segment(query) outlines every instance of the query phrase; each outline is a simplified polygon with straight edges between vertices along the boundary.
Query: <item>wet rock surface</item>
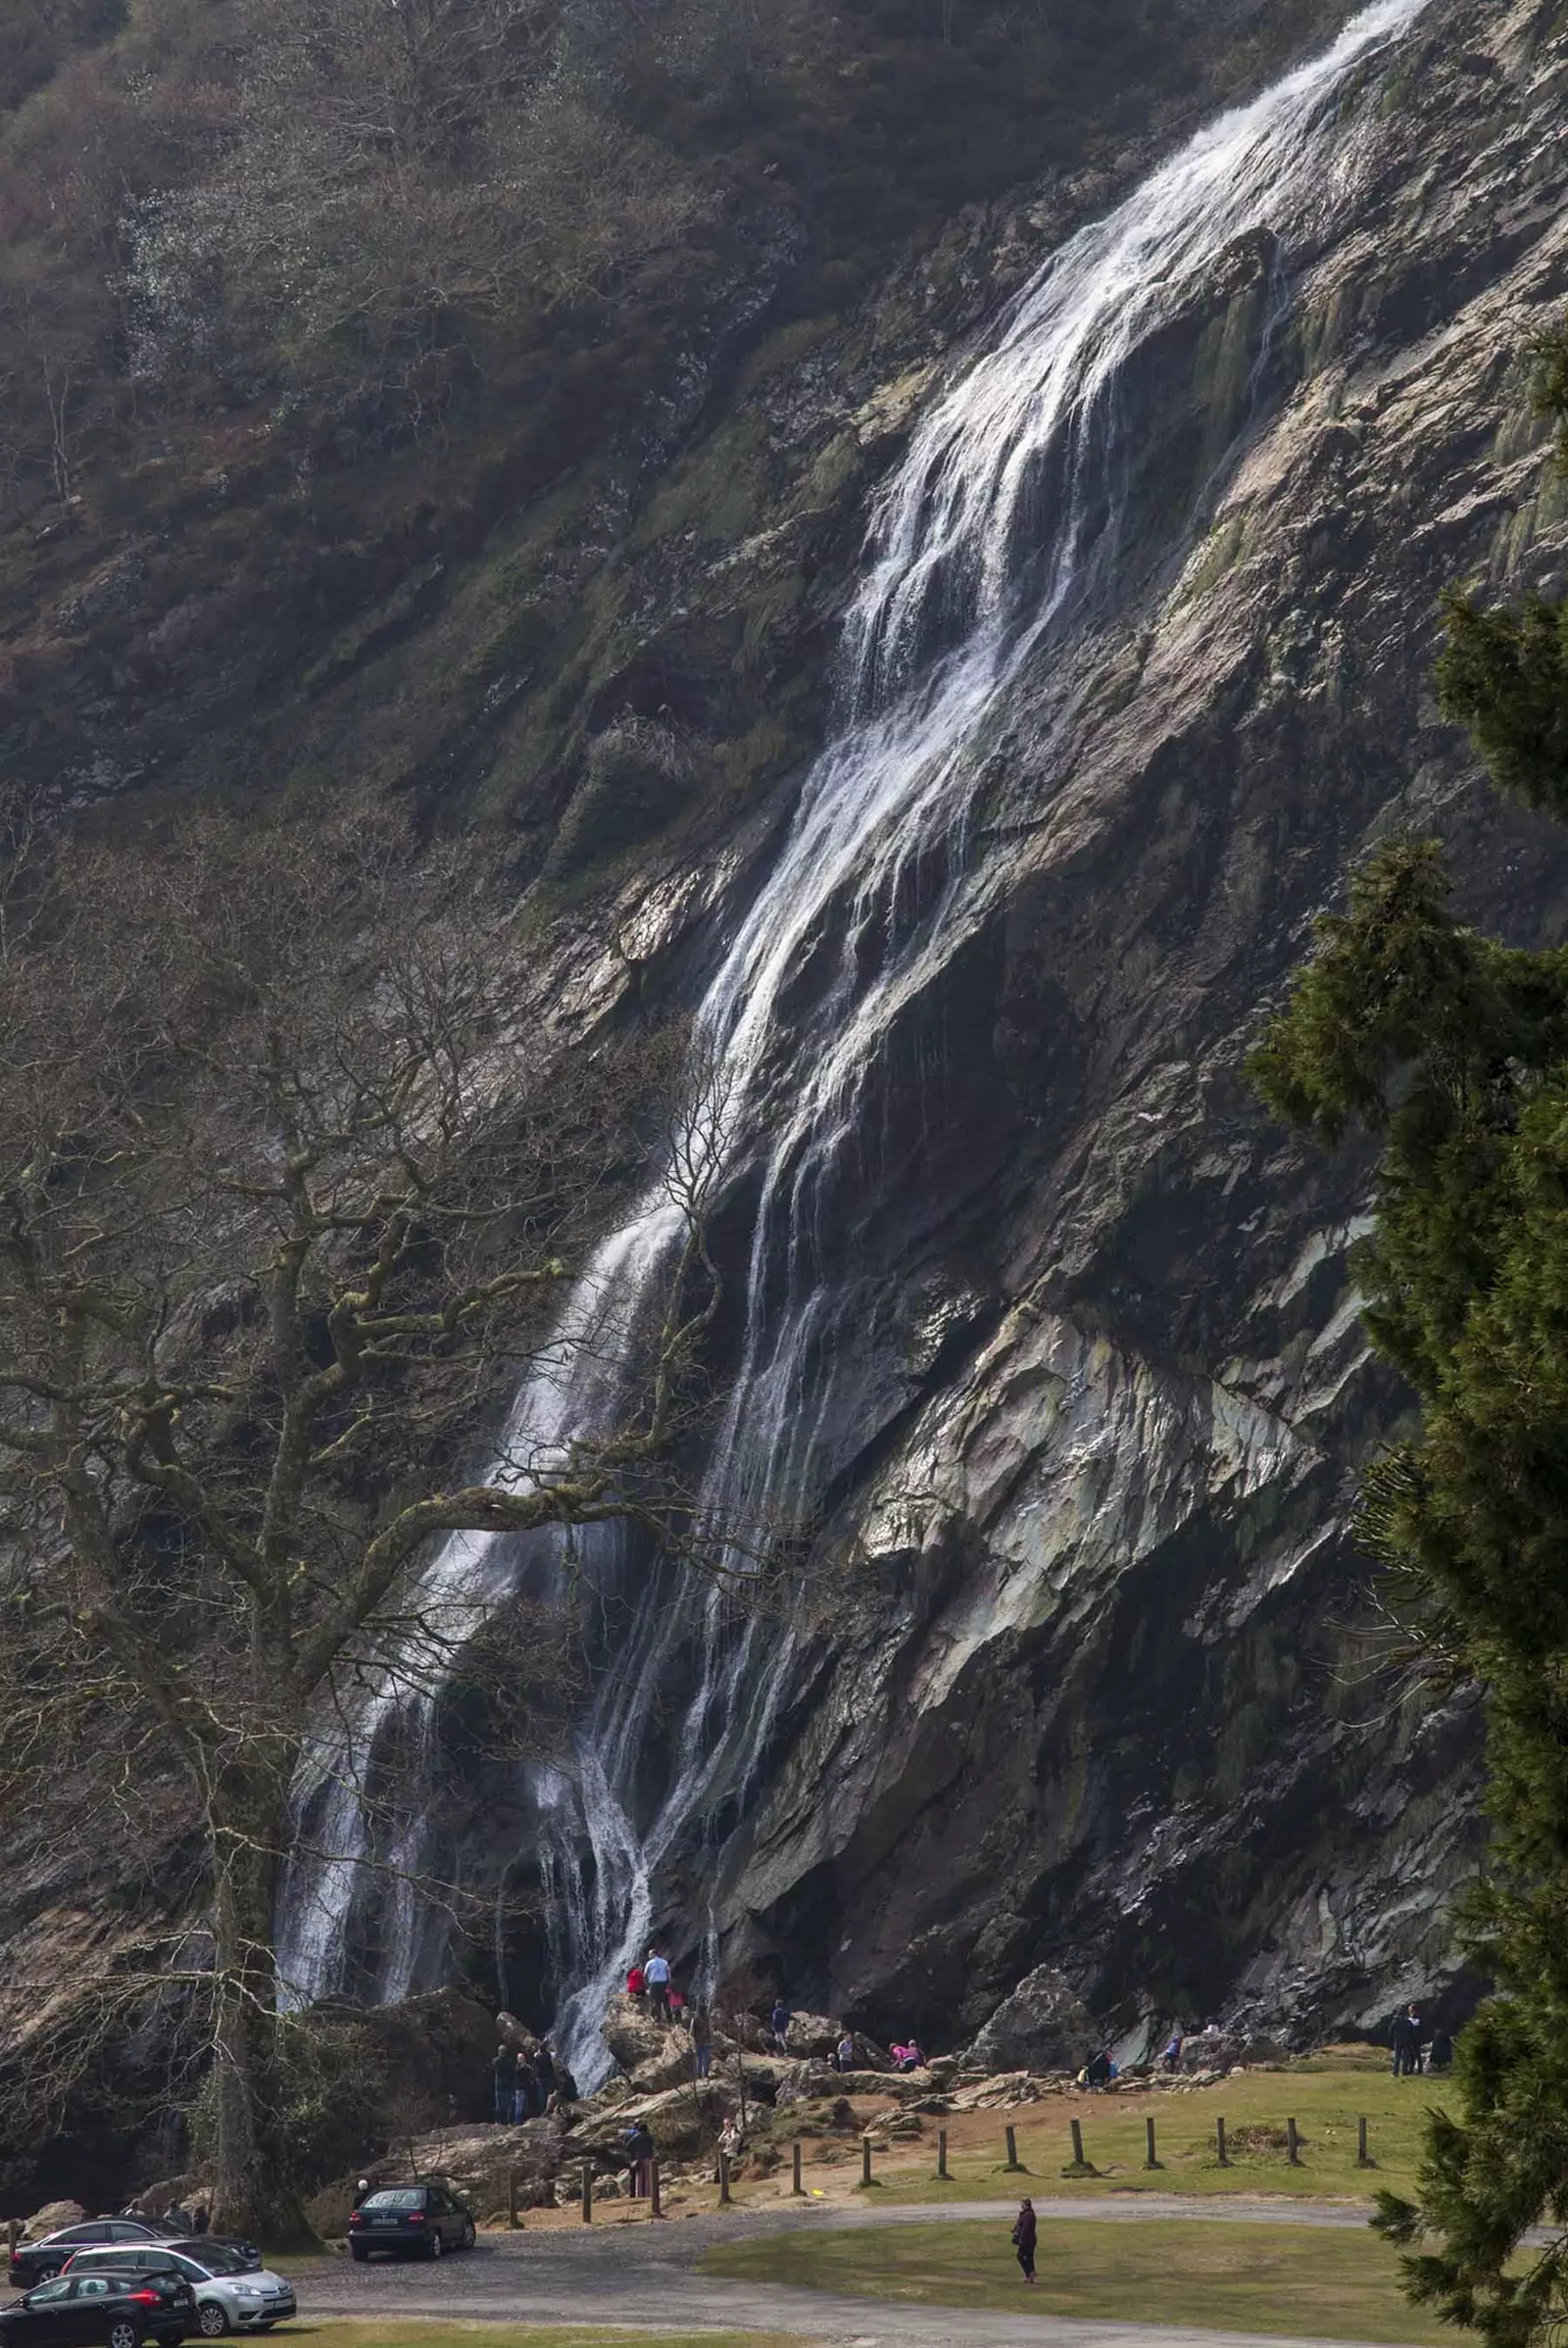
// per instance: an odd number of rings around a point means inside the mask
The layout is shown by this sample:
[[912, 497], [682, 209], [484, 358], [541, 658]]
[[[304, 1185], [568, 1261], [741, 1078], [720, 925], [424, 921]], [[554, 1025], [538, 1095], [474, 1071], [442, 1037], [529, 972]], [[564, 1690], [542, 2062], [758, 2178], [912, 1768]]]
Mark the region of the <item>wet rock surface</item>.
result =
[[1119, 612], [1027, 679], [991, 739], [964, 910], [909, 1028], [920, 1090], [881, 1100], [899, 1189], [868, 1192], [841, 1245], [866, 1263], [863, 1360], [838, 1370], [837, 1532], [859, 1569], [822, 1597], [823, 1630], [799, 1664], [716, 1896], [727, 1944], [806, 1999], [888, 2032], [973, 2032], [1040, 1964], [1058, 1967], [1098, 2019], [1132, 2033], [1216, 2015], [1294, 2042], [1381, 2018], [1449, 1980], [1448, 1902], [1477, 1862], [1475, 1704], [1401, 1700], [1387, 1677], [1348, 1523], [1356, 1468], [1404, 1405], [1361, 1338], [1347, 1260], [1366, 1201], [1364, 1162], [1308, 1156], [1263, 1119], [1243, 1080], [1244, 1055], [1352, 856], [1393, 824], [1437, 831], [1452, 846], [1467, 913], [1521, 940], [1563, 935], [1568, 868], [1558, 835], [1495, 802], [1431, 696], [1440, 589], [1464, 576], [1494, 592], [1561, 581], [1566, 542], [1546, 447], [1524, 414], [1521, 351], [1561, 303], [1567, 188], [1556, 122], [1559, 58], [1536, 9], [1433, 7], [1360, 149], [1360, 187], [1296, 274], [1251, 416], [1223, 368], [1270, 268], [1263, 248], [1236, 254], [1208, 308], [1152, 352], [1139, 398], [1168, 421], [1137, 495], [1176, 497], [1220, 418], [1214, 486], [1180, 556], [1124, 579]]

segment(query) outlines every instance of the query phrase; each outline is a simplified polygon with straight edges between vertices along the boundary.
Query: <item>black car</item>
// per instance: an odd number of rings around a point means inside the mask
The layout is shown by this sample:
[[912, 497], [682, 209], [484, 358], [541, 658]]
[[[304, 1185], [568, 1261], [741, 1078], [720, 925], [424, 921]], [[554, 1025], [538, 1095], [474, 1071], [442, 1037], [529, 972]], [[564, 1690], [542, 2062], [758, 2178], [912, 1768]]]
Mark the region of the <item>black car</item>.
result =
[[449, 2249], [472, 2249], [475, 2239], [474, 2220], [466, 2206], [441, 2184], [420, 2184], [382, 2188], [370, 2193], [349, 2218], [350, 2250], [354, 2261], [365, 2262], [375, 2249], [401, 2256], [440, 2257]]
[[75, 2250], [87, 2244], [158, 2244], [172, 2239], [172, 2229], [150, 2222], [118, 2217], [99, 2217], [58, 2230], [37, 2241], [14, 2246], [9, 2258], [9, 2280], [14, 2287], [24, 2290], [61, 2273]]
[[88, 2272], [79, 2276], [62, 2275], [36, 2286], [17, 2302], [0, 2310], [0, 2348], [139, 2348], [149, 2340], [173, 2348], [196, 2326], [195, 2295], [189, 2282], [176, 2275]]

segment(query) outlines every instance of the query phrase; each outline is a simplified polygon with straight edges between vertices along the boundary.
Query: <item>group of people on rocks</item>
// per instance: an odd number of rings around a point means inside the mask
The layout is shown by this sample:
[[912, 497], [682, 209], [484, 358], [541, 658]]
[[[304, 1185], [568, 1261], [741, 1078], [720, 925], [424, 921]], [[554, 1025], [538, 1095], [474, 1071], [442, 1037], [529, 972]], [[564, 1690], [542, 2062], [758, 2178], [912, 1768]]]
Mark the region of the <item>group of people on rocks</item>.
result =
[[575, 2097], [576, 2087], [568, 2070], [556, 2056], [547, 2038], [533, 2046], [516, 2048], [505, 2043], [498, 2045], [492, 2064], [495, 2121], [518, 2125], [530, 2119], [548, 2116]]
[[692, 2006], [674, 1982], [668, 1959], [656, 1944], [641, 1963], [634, 1963], [626, 1973], [626, 1994], [633, 1999], [646, 1999], [651, 2016], [666, 2026], [686, 2027], [690, 2034], [696, 2078], [703, 2080], [710, 2076], [712, 2053], [712, 2025], [708, 2009], [700, 2004]]

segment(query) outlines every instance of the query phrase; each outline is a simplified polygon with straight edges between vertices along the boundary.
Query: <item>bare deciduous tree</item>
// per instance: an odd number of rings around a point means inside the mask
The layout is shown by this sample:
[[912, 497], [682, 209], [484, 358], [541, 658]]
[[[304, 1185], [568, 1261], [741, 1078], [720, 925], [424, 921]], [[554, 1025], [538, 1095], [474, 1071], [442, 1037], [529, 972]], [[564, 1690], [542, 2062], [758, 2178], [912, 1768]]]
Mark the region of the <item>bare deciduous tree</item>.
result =
[[421, 1670], [459, 1636], [449, 1612], [422, 1621], [416, 1565], [430, 1537], [455, 1529], [519, 1531], [637, 1516], [666, 1531], [685, 1511], [662, 1474], [693, 1350], [716, 1297], [695, 1192], [680, 1198], [684, 1236], [644, 1336], [645, 1376], [607, 1435], [536, 1445], [518, 1426], [504, 1476], [473, 1480], [475, 1443], [501, 1393], [549, 1355], [560, 1290], [604, 1201], [605, 1167], [636, 1161], [627, 1067], [604, 1052], [564, 1050], [520, 998], [517, 962], [465, 857], [413, 857], [389, 827], [365, 819], [307, 834], [204, 823], [164, 853], [66, 848], [14, 862], [0, 924], [0, 1489], [10, 1548], [3, 1575], [6, 1759], [18, 1789], [86, 1719], [129, 1785], [177, 1778], [199, 1822], [211, 1944], [175, 1941], [154, 1971], [209, 2015], [220, 2224], [257, 2231], [277, 2220], [264, 2126], [276, 2002], [274, 1917], [294, 1782], [315, 1722], [368, 1681]]

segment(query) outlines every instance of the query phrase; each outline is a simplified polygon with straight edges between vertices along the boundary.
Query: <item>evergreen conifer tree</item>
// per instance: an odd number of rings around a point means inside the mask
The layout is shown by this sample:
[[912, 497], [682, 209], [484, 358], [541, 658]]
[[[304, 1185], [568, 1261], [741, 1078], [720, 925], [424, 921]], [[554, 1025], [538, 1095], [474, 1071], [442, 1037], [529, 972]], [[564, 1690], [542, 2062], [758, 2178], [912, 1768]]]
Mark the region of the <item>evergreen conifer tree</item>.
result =
[[[1441, 1669], [1480, 1681], [1487, 1694], [1492, 1864], [1463, 1916], [1467, 1951], [1494, 1988], [1458, 2040], [1455, 2113], [1430, 2115], [1416, 2200], [1382, 2194], [1375, 2226], [1402, 2248], [1406, 2290], [1497, 2348], [1528, 2348], [1568, 2319], [1568, 2239], [1524, 2249], [1530, 2228], [1568, 2226], [1568, 948], [1513, 950], [1455, 921], [1443, 853], [1431, 840], [1386, 843], [1351, 876], [1348, 912], [1320, 922], [1318, 948], [1251, 1063], [1256, 1085], [1275, 1112], [1332, 1144], [1356, 1127], [1378, 1142], [1375, 1227], [1355, 1265], [1373, 1343], [1412, 1385], [1423, 1406], [1419, 1436], [1379, 1459], [1362, 1493], [1364, 1542], [1400, 1584], [1405, 1613]], [[1446, 713], [1465, 724], [1496, 785], [1529, 805], [1568, 820], [1568, 605], [1537, 597], [1492, 611], [1452, 595], [1439, 679]], [[1568, 474], [1568, 326], [1537, 348], [1536, 407], [1559, 425], [1558, 466]]]

